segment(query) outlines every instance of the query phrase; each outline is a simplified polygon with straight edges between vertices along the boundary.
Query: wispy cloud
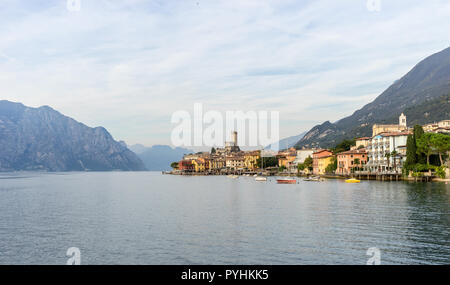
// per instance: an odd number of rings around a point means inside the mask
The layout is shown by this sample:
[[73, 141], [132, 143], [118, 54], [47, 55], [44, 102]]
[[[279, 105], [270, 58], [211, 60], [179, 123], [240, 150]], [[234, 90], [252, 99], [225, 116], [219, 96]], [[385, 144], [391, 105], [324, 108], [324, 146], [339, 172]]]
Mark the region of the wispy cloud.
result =
[[294, 135], [324, 120], [335, 121], [361, 107], [376, 96], [423, 58], [450, 45], [446, 27], [450, 26], [450, 3], [446, 1], [382, 1], [382, 11], [368, 12], [365, 0], [331, 1], [200, 1], [143, 1], [81, 0], [81, 11], [68, 12], [65, 0], [39, 1], [21, 1], [3, 0], [0, 5], [0, 91], [3, 98], [34, 106], [50, 105], [62, 112], [92, 126], [103, 125], [118, 139], [147, 144], [170, 143], [170, 117], [173, 111], [181, 109], [192, 109], [194, 102], [202, 102], [206, 108], [224, 110], [243, 109], [248, 110], [275, 109], [280, 111], [282, 136]]

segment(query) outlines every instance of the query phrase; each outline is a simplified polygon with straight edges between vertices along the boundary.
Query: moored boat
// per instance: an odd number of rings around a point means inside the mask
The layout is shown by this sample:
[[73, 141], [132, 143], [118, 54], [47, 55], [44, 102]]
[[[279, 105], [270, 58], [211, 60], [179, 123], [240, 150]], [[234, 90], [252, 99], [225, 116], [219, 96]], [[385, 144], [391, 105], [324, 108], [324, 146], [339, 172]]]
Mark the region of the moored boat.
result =
[[295, 179], [277, 179], [277, 183], [280, 184], [296, 184], [297, 182], [297, 180]]
[[320, 177], [318, 176], [311, 176], [306, 178], [305, 177], [304, 181], [312, 181], [319, 182], [324, 180]]
[[257, 177], [256, 176], [255, 181], [267, 181], [267, 177]]
[[360, 180], [352, 178], [350, 179], [345, 180], [346, 183], [360, 183]]

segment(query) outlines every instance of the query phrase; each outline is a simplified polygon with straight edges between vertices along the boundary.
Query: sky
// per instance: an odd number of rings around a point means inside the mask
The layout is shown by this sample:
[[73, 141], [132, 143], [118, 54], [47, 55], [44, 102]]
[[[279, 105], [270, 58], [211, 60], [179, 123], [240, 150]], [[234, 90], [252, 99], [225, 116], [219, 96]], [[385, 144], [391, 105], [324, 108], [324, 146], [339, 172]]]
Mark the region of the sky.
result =
[[236, 110], [248, 111], [275, 110], [280, 113], [280, 137], [294, 136], [326, 120], [333, 122], [351, 114], [372, 100], [424, 58], [450, 46], [450, 1], [384, 0], [363, 0], [322, 1], [244, 0], [209, 1], [195, 0], [172, 1], [168, 0], [79, 0], [80, 9], [67, 6], [67, 0], [0, 0], [0, 98], [21, 103], [33, 107], [48, 105], [60, 112], [92, 127], [103, 126], [118, 140], [123, 140], [130, 144], [140, 143], [149, 146], [157, 144], [170, 144], [170, 134], [175, 125], [171, 123], [171, 115], [180, 109], [193, 113], [194, 103], [202, 103], [204, 109], [221, 111]]

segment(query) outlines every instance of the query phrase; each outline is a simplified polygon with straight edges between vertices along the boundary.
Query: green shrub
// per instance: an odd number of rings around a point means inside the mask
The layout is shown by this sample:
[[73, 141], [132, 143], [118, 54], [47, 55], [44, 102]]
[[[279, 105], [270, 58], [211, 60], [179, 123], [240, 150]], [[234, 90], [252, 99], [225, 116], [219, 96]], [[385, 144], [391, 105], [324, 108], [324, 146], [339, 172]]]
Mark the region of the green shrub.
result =
[[440, 167], [436, 167], [436, 175], [441, 178], [444, 179], [446, 175], [445, 168], [445, 166], [438, 166]]

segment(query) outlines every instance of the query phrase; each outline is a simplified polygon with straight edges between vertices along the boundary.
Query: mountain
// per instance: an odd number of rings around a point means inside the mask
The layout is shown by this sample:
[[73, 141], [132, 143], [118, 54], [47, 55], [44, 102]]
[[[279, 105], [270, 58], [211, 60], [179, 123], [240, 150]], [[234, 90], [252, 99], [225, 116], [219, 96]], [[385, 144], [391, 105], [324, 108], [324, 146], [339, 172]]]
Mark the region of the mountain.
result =
[[133, 145], [127, 147], [136, 154], [138, 155], [146, 151], [148, 148], [141, 144], [137, 144]]
[[273, 149], [271, 150], [285, 149], [293, 147], [299, 140], [301, 140], [306, 133], [307, 132], [304, 132], [298, 135], [285, 138], [283, 139], [278, 142], [278, 147], [277, 144], [271, 144], [265, 147], [264, 149], [266, 150]]
[[450, 93], [433, 99], [429, 99], [417, 105], [412, 106], [405, 109], [404, 113], [407, 117], [408, 124], [411, 126], [418, 124], [422, 125], [428, 123], [437, 122], [446, 119], [450, 119]]
[[174, 148], [166, 145], [155, 145], [151, 147], [146, 147], [142, 145], [139, 144], [128, 147], [135, 152], [144, 163], [147, 169], [151, 171], [162, 171], [171, 170], [170, 164], [177, 161], [181, 160], [185, 154], [193, 153], [194, 151], [187, 149], [178, 147]]
[[[400, 79], [393, 84], [373, 101], [351, 115], [334, 123], [326, 122], [311, 129], [294, 147], [299, 148], [309, 146], [332, 147], [344, 139], [349, 139], [364, 136], [371, 136], [372, 126], [375, 123], [383, 123], [388, 124], [398, 122], [398, 117], [402, 112], [406, 112], [408, 125], [412, 122], [408, 120], [407, 110], [423, 103], [437, 98], [450, 93], [450, 48], [432, 55], [419, 62], [415, 67]], [[435, 120], [449, 119], [448, 113], [442, 112]], [[431, 122], [428, 118], [424, 117], [420, 122], [425, 123]]]
[[45, 171], [106, 171], [113, 170], [136, 171], [145, 170], [145, 167], [140, 159], [120, 142], [115, 141], [105, 128], [101, 127], [92, 128], [63, 115], [48, 106], [36, 108], [25, 107], [23, 104], [0, 100], [0, 171], [38, 170]]

